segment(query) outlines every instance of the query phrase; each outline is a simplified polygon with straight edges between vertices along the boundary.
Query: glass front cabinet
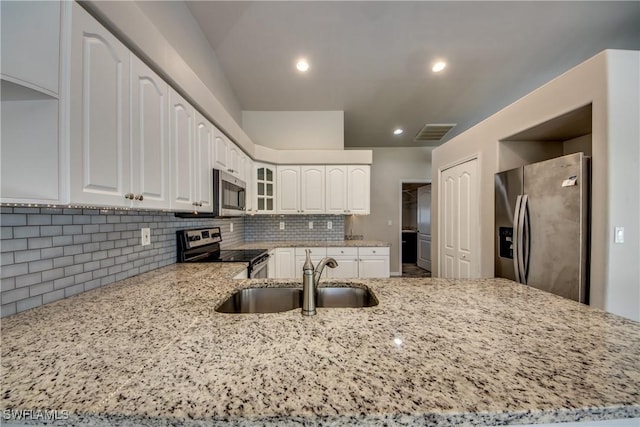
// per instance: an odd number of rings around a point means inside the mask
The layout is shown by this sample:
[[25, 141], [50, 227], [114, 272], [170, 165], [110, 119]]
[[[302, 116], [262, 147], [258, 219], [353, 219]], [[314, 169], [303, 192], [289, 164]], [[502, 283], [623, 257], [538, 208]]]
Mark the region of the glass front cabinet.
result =
[[256, 204], [258, 213], [267, 214], [272, 214], [276, 212], [275, 196], [276, 192], [275, 188], [276, 182], [276, 166], [267, 164], [256, 163]]

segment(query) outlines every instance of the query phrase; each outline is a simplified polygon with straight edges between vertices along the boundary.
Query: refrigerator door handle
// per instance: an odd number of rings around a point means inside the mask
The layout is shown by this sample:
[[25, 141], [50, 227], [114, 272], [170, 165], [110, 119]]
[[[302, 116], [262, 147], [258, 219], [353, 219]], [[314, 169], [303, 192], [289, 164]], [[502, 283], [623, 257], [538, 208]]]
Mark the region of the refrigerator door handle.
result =
[[520, 234], [521, 238], [521, 257], [522, 263], [520, 268], [522, 279], [522, 283], [527, 284], [528, 278], [530, 255], [531, 238], [530, 227], [530, 216], [528, 199], [528, 195], [523, 195], [522, 198], [521, 210], [522, 220], [521, 224], [522, 230]]
[[514, 220], [513, 227], [512, 245], [513, 251], [513, 260], [515, 275], [515, 280], [521, 283], [520, 268], [519, 270], [520, 247], [519, 222], [521, 206], [522, 196], [518, 194], [516, 201], [513, 219]]

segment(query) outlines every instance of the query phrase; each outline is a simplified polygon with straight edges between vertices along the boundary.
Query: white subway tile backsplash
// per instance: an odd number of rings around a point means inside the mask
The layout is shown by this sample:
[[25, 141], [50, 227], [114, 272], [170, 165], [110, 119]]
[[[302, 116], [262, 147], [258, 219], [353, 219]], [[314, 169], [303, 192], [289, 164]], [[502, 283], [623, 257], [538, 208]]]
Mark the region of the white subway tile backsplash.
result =
[[[1, 315], [6, 316], [120, 280], [176, 262], [176, 231], [182, 229], [215, 226], [220, 226], [223, 233], [222, 247], [230, 247], [244, 242], [245, 228], [243, 219], [233, 219], [234, 233], [229, 233], [229, 219], [177, 219], [173, 213], [149, 212], [103, 209], [0, 207], [1, 248], [0, 269], [2, 273], [1, 300]], [[144, 226], [152, 229], [152, 244], [143, 248], [140, 244], [140, 230]]]

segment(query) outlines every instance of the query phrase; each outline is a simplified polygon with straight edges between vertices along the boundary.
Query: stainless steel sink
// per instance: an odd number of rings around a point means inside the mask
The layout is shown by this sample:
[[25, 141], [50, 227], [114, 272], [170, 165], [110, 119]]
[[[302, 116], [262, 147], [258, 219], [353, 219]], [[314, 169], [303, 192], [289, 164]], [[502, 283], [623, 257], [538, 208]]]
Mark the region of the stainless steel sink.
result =
[[297, 308], [301, 308], [302, 296], [302, 289], [296, 288], [250, 288], [237, 291], [232, 295], [222, 304], [216, 310], [217, 312], [228, 313], [272, 313], [288, 311]]
[[351, 287], [321, 287], [317, 289], [316, 298], [316, 306], [328, 308], [349, 308], [370, 307], [378, 305], [378, 302], [374, 295], [367, 289]]
[[[281, 288], [252, 288], [240, 290], [233, 294], [216, 309], [217, 312], [226, 313], [274, 313], [287, 311], [302, 307], [302, 288], [295, 288], [285, 287]], [[316, 306], [322, 308], [352, 308], [371, 307], [377, 305], [378, 301], [373, 293], [367, 289], [351, 287], [322, 287], [317, 289], [316, 300]]]

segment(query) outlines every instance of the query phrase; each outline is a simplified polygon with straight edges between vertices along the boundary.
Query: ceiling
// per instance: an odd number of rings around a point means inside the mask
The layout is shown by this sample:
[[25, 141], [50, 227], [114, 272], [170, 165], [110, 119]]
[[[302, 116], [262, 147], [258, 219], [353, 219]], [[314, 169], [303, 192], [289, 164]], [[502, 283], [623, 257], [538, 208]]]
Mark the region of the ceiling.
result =
[[[243, 2], [195, 1], [187, 4], [215, 52], [243, 110], [286, 111], [345, 110], [345, 146], [362, 147], [430, 145], [414, 142], [414, 136], [427, 124], [457, 124], [440, 142], [448, 140], [543, 84], [606, 48], [640, 49], [640, 2], [482, 2], [322, 1]], [[307, 57], [311, 67], [304, 75], [295, 69], [298, 57]], [[448, 66], [438, 74], [431, 72], [431, 66], [436, 59], [444, 59]], [[405, 130], [399, 137], [392, 133], [397, 126]]]

